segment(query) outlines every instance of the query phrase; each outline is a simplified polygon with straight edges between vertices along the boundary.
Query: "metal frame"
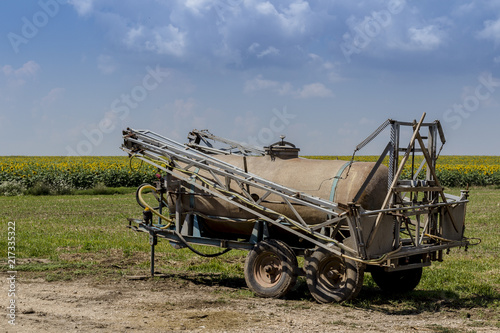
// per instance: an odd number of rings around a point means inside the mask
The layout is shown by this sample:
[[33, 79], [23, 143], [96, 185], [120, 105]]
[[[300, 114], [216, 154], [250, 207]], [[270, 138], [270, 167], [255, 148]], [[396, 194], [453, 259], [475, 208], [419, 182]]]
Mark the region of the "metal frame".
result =
[[[189, 142], [187, 146], [209, 154], [223, 154], [227, 155], [231, 154], [235, 154], [247, 156], [265, 156], [265, 150], [231, 140], [213, 135], [207, 130], [199, 130], [193, 129], [188, 135]], [[214, 146], [209, 140], [225, 145], [225, 147], [215, 148]]]
[[[434, 172], [438, 153], [436, 149], [438, 132], [443, 145], [445, 141], [439, 121], [424, 124], [425, 112], [420, 121], [411, 123], [389, 120], [377, 129], [376, 133], [363, 142], [363, 147], [386, 127], [391, 124], [391, 139], [362, 188], [347, 207], [272, 182], [222, 161], [211, 155], [216, 150], [200, 151], [198, 139], [186, 146], [151, 131], [127, 129], [123, 134], [124, 142], [122, 149], [132, 157], [138, 158], [156, 167], [165, 174], [159, 187], [168, 194], [189, 194], [195, 188], [207, 195], [217, 198], [248, 212], [254, 216], [254, 233], [248, 242], [201, 237], [193, 219], [198, 213], [194, 211], [182, 211], [181, 203], [177, 201], [174, 222], [169, 228], [160, 219], [157, 225], [139, 220], [129, 219], [130, 226], [135, 230], [150, 233], [152, 249], [152, 265], [154, 260], [154, 247], [157, 237], [165, 238], [178, 245], [199, 244], [230, 249], [251, 249], [255, 243], [266, 237], [268, 225], [276, 226], [304, 240], [306, 244], [325, 249], [336, 255], [352, 259], [365, 264], [384, 266], [392, 270], [412, 268], [416, 265], [400, 266], [400, 258], [418, 255], [424, 256], [420, 266], [428, 266], [431, 260], [440, 260], [444, 249], [470, 245], [457, 228], [453, 211], [457, 206], [466, 206], [468, 193], [464, 191], [461, 197], [445, 195]], [[390, 154], [389, 179], [389, 191], [381, 209], [368, 211], [355, 204], [387, 154]], [[381, 235], [379, 228], [388, 217], [394, 220], [392, 251], [374, 256], [369, 249], [380, 239], [391, 235]], [[424, 154], [424, 160], [411, 180], [400, 179], [404, 166], [416, 152]], [[294, 207], [299, 205], [306, 206], [325, 214], [325, 221], [310, 226]], [[289, 207], [293, 214], [287, 217], [264, 206], [263, 201], [271, 194], [280, 198], [281, 202]], [[400, 147], [401, 126], [413, 127], [413, 135], [406, 149]], [[348, 230], [354, 241], [346, 245], [334, 238], [340, 229]], [[442, 237], [443, 227], [450, 229], [450, 223], [460, 237], [456, 239], [446, 239]], [[208, 136], [206, 131], [193, 131], [189, 135], [204, 141], [215, 136]], [[263, 190], [266, 194], [256, 200], [250, 194], [255, 189]], [[371, 229], [367, 230], [365, 220], [375, 216], [376, 220]], [[416, 180], [426, 164], [427, 170], [425, 179]], [[250, 151], [238, 146], [238, 154], [246, 156]], [[303, 254], [311, 248], [294, 248], [297, 254]], [[428, 128], [429, 133], [425, 138], [420, 134], [421, 128]], [[415, 171], [415, 161], [412, 157], [411, 169]], [[197, 170], [204, 170], [202, 177]], [[403, 231], [408, 237], [401, 237]], [[427, 147], [423, 144], [426, 137]], [[222, 139], [230, 144], [230, 140]]]

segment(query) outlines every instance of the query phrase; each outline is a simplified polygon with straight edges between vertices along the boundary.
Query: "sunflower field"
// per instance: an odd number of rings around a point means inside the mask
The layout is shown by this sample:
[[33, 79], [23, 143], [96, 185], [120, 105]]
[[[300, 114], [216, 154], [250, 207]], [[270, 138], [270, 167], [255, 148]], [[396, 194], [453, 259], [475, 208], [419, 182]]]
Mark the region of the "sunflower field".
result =
[[150, 165], [137, 160], [131, 160], [125, 156], [95, 157], [17, 156], [0, 157], [0, 184], [17, 184], [26, 190], [38, 186], [43, 186], [52, 192], [62, 194], [73, 190], [90, 189], [98, 185], [109, 187], [134, 187], [146, 182], [150, 182], [156, 179], [156, 169]]
[[[439, 156], [436, 167], [436, 173], [442, 185], [448, 187], [466, 187], [467, 185], [474, 186], [500, 185], [500, 156]], [[306, 158], [330, 160], [334, 159], [350, 161], [352, 156], [309, 156]], [[403, 170], [402, 178], [410, 179], [412, 174], [410, 159]], [[356, 156], [355, 161], [376, 162], [379, 156]], [[418, 167], [423, 159], [423, 156], [415, 156], [415, 165]], [[389, 160], [387, 156], [384, 161], [384, 165], [388, 165]], [[425, 174], [425, 167], [421, 175], [421, 179]]]
[[[0, 156], [0, 195], [8, 193], [7, 188], [16, 187], [17, 192], [28, 190], [38, 186], [42, 186], [49, 189], [51, 193], [65, 194], [75, 190], [90, 189], [99, 185], [109, 187], [135, 187], [143, 183], [155, 181], [157, 170], [148, 164], [125, 156], [93, 157], [22, 156]], [[441, 156], [438, 160], [436, 171], [443, 186], [454, 187], [500, 185], [500, 156]], [[307, 156], [306, 158], [327, 160], [328, 159], [350, 160], [352, 156]], [[379, 156], [357, 156], [354, 160], [374, 162]], [[407, 165], [402, 176], [409, 179], [412, 171]], [[416, 166], [421, 161], [422, 157], [416, 156]], [[388, 164], [388, 157], [384, 163]]]

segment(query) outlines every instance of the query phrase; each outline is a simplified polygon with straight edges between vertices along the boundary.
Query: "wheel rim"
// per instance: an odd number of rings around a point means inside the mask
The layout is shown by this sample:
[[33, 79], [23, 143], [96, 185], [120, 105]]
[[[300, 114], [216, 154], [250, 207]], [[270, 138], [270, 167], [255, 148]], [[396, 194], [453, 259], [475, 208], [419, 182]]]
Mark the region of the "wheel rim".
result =
[[328, 259], [321, 262], [318, 271], [318, 285], [323, 286], [327, 290], [334, 290], [338, 289], [342, 287], [346, 280], [346, 266], [340, 258], [334, 257], [329, 257]]
[[258, 296], [265, 297], [280, 298], [287, 294], [295, 284], [297, 276], [298, 268], [297, 259], [294, 252], [283, 242], [271, 239], [260, 241], [249, 253], [245, 261], [244, 274], [245, 272], [245, 280], [249, 288]]
[[272, 287], [279, 283], [282, 273], [283, 268], [281, 260], [272, 252], [263, 252], [259, 257], [256, 262], [254, 268], [254, 274], [256, 282], [263, 286], [267, 288]]

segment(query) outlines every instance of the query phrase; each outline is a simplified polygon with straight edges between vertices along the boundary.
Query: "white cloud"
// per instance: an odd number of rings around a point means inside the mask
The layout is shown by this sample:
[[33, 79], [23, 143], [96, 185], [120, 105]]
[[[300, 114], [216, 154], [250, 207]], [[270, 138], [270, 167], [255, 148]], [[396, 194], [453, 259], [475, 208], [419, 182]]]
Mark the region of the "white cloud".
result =
[[211, 0], [184, 0], [184, 5], [192, 12], [198, 15], [200, 15], [202, 9], [206, 9], [210, 4]]
[[484, 29], [478, 32], [476, 36], [481, 39], [488, 39], [493, 40], [496, 44], [500, 43], [500, 18], [495, 21], [491, 20], [488, 20], [484, 22]]
[[409, 37], [411, 41], [413, 46], [418, 49], [426, 50], [430, 50], [435, 49], [440, 46], [443, 40], [443, 33], [439, 29], [439, 28], [433, 25], [429, 25], [422, 28], [410, 28], [408, 31]]
[[180, 29], [169, 24], [167, 27], [161, 27], [153, 30], [154, 41], [147, 41], [146, 44], [147, 49], [155, 51], [159, 54], [163, 54], [172, 55], [180, 57], [184, 54], [186, 43], [186, 32], [179, 31]]
[[117, 70], [118, 66], [112, 56], [100, 54], [97, 60], [97, 65], [99, 70], [104, 74], [111, 74]]
[[289, 82], [285, 82], [279, 85], [279, 89], [277, 91], [279, 95], [292, 95], [295, 93], [294, 90], [293, 86]]
[[[458, 28], [464, 35], [464, 27], [458, 25], [466, 18], [451, 19], [449, 14], [441, 16], [433, 16], [436, 11], [427, 10], [426, 6], [402, 1], [399, 10], [395, 12], [383, 7], [379, 2], [379, 7], [371, 12], [368, 17], [369, 9], [364, 10], [364, 17], [359, 14], [360, 9], [349, 8], [350, 17], [346, 20], [347, 28], [342, 37], [345, 42], [341, 44], [343, 55], [349, 60], [361, 53], [366, 56], [382, 59], [386, 59], [394, 56], [394, 50], [408, 52], [435, 51], [458, 41], [450, 37]], [[447, 7], [451, 10], [457, 6], [450, 3]], [[465, 10], [469, 7], [465, 7], [460, 10]]]
[[286, 17], [282, 19], [282, 25], [287, 28], [291, 33], [298, 32], [302, 33], [305, 32], [307, 24], [309, 23], [307, 19], [308, 15], [312, 12], [307, 1], [298, 1], [290, 4], [289, 8], [284, 10]]
[[128, 29], [123, 40], [125, 45], [132, 49], [141, 50], [147, 50], [162, 55], [170, 55], [178, 57], [185, 55], [187, 33], [170, 24], [167, 26], [159, 26], [151, 28], [141, 25]]
[[331, 62], [332, 61], [325, 60], [320, 56], [311, 52], [308, 56], [310, 60], [309, 64], [313, 69], [315, 71], [320, 75], [326, 75], [329, 81], [333, 82], [337, 82], [343, 79], [342, 78], [338, 71], [339, 69], [339, 64]]
[[14, 87], [23, 86], [26, 82], [26, 80], [31, 80], [35, 79], [37, 75], [40, 70], [40, 66], [36, 62], [31, 60], [22, 65], [20, 68], [16, 69], [9, 65], [2, 66], [2, 71], [7, 78], [9, 86]]
[[129, 48], [133, 48], [135, 45], [139, 43], [141, 38], [143, 38], [145, 29], [144, 26], [137, 26], [139, 27], [131, 28], [125, 33], [124, 42]]
[[298, 92], [296, 96], [298, 98], [309, 98], [320, 97], [322, 98], [327, 97], [334, 97], [334, 95], [332, 91], [324, 86], [323, 84], [319, 83], [311, 83], [313, 84], [308, 84], [303, 86]]
[[92, 12], [94, 0], [69, 0], [68, 3], [74, 6], [75, 9], [80, 16], [84, 16], [88, 15]]
[[187, 100], [179, 99], [175, 100], [175, 101], [171, 107], [174, 114], [174, 116], [175, 120], [182, 121], [185, 119], [189, 118], [193, 115], [193, 111], [195, 107], [196, 103], [195, 103], [194, 99], [191, 98]]
[[291, 83], [287, 82], [281, 82], [264, 79], [261, 74], [253, 79], [246, 81], [244, 91], [246, 93], [251, 93], [259, 91], [267, 91], [284, 96], [284, 95], [296, 98], [305, 98], [328, 97], [334, 97], [333, 92], [321, 83], [313, 83], [304, 85], [299, 89], [295, 89]]
[[258, 75], [258, 76], [251, 80], [246, 81], [244, 91], [245, 93], [249, 93], [262, 90], [269, 90], [276, 91], [283, 87], [283, 85], [276, 81], [269, 80], [263, 79], [262, 75]]
[[472, 12], [475, 8], [476, 7], [474, 2], [469, 2], [471, 3], [462, 4], [452, 11], [452, 14], [456, 16], [460, 16], [467, 15]]
[[314, 61], [322, 62], [324, 60], [318, 55], [313, 53], [309, 53], [308, 55], [311, 60]]
[[40, 67], [36, 62], [31, 60], [31, 61], [26, 62], [23, 66], [18, 69], [14, 69], [9, 65], [5, 65], [2, 69], [2, 70], [6, 76], [25, 77], [34, 77], [40, 69]]
[[276, 56], [280, 54], [280, 50], [273, 46], [269, 46], [269, 47], [261, 51], [258, 51], [261, 49], [261, 45], [259, 43], [253, 42], [247, 49], [248, 52], [252, 54], [256, 54], [257, 59], [258, 58], [262, 58], [268, 56]]
[[[108, 38], [119, 47], [124, 45], [134, 52], [142, 52], [181, 58], [185, 62], [208, 67], [227, 66], [244, 70], [256, 66], [276, 66], [300, 69], [300, 65], [308, 66], [308, 54], [312, 51], [323, 57], [325, 74], [330, 72], [330, 81], [339, 80], [338, 67], [344, 61], [335, 54], [343, 34], [350, 33], [354, 40], [356, 27], [379, 25], [380, 31], [362, 52], [367, 56], [381, 58], [391, 54], [395, 49], [405, 51], [432, 51], [455, 41], [448, 37], [452, 27], [440, 17], [433, 17], [419, 5], [407, 3], [401, 10], [387, 18], [381, 14], [388, 13], [388, 1], [363, 2], [363, 6], [349, 2], [334, 2], [323, 0], [315, 2], [300, 0], [273, 1], [269, 0], [146, 0], [142, 2], [123, 0], [119, 6], [108, 0], [71, 0], [71, 4], [82, 14], [95, 16], [98, 23], [104, 26]], [[447, 5], [450, 14], [454, 8], [457, 12], [476, 11], [478, 6], [467, 0], [468, 4]], [[324, 77], [313, 81], [327, 82]], [[363, 38], [357, 38], [358, 43]]]
[[53, 88], [48, 94], [41, 99], [40, 104], [43, 107], [48, 107], [50, 106], [62, 98], [64, 94], [65, 90], [64, 88]]
[[246, 7], [250, 9], [253, 8], [259, 14], [267, 17], [271, 20], [277, 22], [284, 33], [288, 35], [300, 33], [301, 34], [305, 32], [309, 22], [308, 17], [311, 13], [311, 9], [308, 2], [300, 0], [296, 0], [287, 7], [282, 7], [281, 11], [268, 1], [264, 2], [249, 1], [245, 1]]
[[249, 48], [248, 46], [248, 51], [251, 53], [256, 53], [258, 48], [260, 47], [260, 44], [255, 42], [251, 44]]
[[[313, 11], [306, 0], [289, 0], [281, 2], [261, 0], [182, 0], [173, 1], [147, 0], [140, 2], [129, 0], [123, 0], [117, 6], [108, 0], [70, 0], [70, 4], [82, 16], [93, 16], [106, 32], [106, 37], [119, 47], [124, 45], [132, 51], [152, 53], [177, 57], [182, 57], [184, 61], [195, 61], [210, 66], [216, 63], [240, 67], [250, 65], [258, 58], [260, 64], [274, 63], [286, 55], [286, 60], [281, 62], [282, 65], [296, 63], [299, 57], [304, 57], [304, 52], [299, 46], [304, 42], [308, 42], [326, 21], [330, 16], [322, 10], [323, 5]], [[247, 57], [246, 52], [250, 53], [253, 57]]]
[[260, 3], [258, 3], [255, 7], [255, 8], [260, 14], [267, 15], [279, 15], [279, 14], [274, 6], [274, 5], [267, 1], [266, 2]]
[[280, 53], [278, 49], [272, 46], [270, 46], [265, 50], [261, 52], [258, 54], [257, 55], [258, 58], [264, 58], [262, 57], [268, 56], [279, 55], [279, 53]]
[[445, 45], [449, 42], [449, 32], [453, 27], [454, 23], [446, 17], [441, 17], [430, 20], [430, 23], [422, 23], [420, 19], [411, 19], [404, 21], [394, 21], [394, 25], [388, 28], [383, 39], [384, 43], [374, 43], [370, 44], [376, 52], [378, 57], [382, 57], [392, 50], [399, 50], [407, 52], [434, 51]]

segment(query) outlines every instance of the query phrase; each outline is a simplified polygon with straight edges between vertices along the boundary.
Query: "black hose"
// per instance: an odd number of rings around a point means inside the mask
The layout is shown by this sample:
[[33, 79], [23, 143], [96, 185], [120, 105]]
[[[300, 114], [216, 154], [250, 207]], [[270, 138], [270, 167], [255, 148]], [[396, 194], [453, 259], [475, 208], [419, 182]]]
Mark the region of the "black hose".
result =
[[175, 235], [177, 235], [183, 244], [189, 249], [196, 254], [203, 257], [212, 258], [220, 256], [232, 250], [230, 248], [226, 248], [226, 249], [218, 253], [212, 254], [205, 254], [198, 251], [188, 244], [188, 243], [183, 237], [180, 233], [176, 232], [175, 231]]

